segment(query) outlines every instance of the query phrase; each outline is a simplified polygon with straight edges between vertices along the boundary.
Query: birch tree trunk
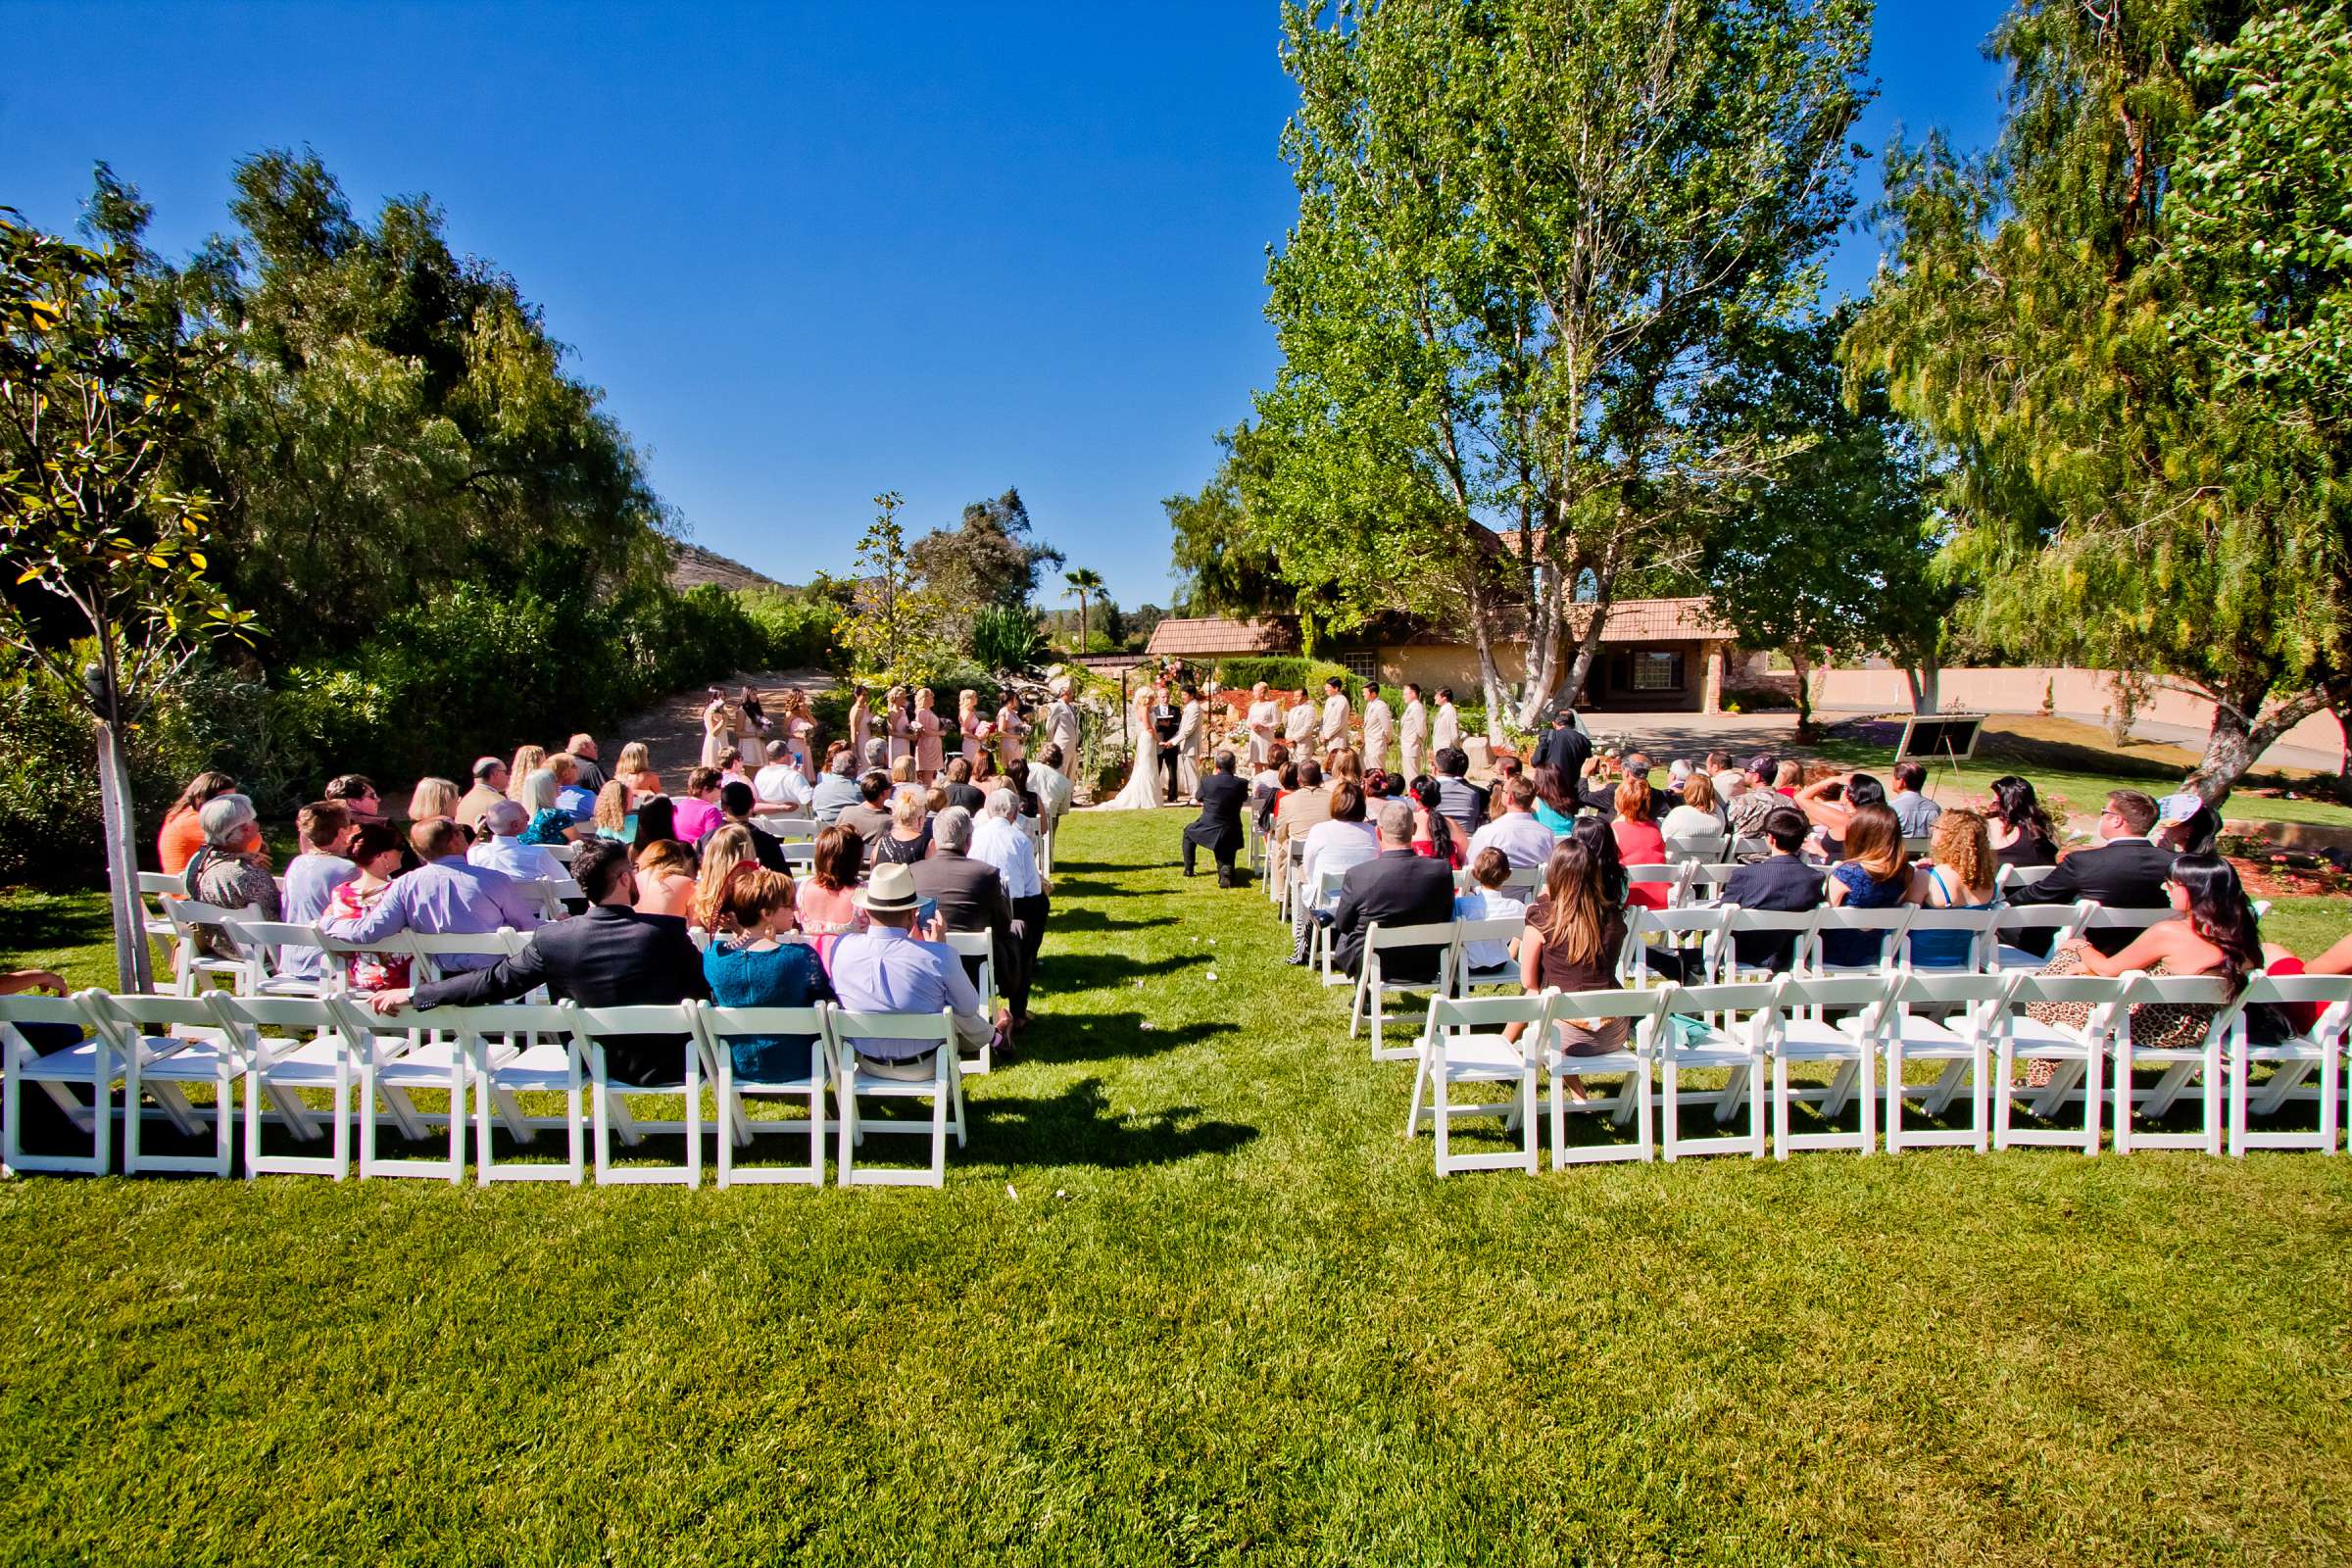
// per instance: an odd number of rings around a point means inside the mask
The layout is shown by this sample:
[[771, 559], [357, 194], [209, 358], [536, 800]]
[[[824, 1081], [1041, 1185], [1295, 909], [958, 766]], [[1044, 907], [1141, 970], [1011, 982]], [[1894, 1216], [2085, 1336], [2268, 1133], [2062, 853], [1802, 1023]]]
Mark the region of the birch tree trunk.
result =
[[119, 987], [126, 993], [148, 993], [154, 990], [151, 955], [144, 927], [138, 894], [133, 807], [126, 760], [117, 724], [101, 718], [93, 726], [98, 760]]

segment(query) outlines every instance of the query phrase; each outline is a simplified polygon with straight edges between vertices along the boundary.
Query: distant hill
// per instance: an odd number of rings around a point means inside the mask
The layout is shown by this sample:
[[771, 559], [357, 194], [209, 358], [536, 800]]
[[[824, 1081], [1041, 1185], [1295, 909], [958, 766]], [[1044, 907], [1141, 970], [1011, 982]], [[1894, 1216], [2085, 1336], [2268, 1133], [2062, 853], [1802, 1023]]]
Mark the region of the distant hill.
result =
[[781, 589], [786, 586], [775, 579], [699, 545], [679, 541], [673, 545], [673, 563], [668, 575], [671, 586], [683, 590], [706, 584], [713, 584], [731, 590], [764, 587]]

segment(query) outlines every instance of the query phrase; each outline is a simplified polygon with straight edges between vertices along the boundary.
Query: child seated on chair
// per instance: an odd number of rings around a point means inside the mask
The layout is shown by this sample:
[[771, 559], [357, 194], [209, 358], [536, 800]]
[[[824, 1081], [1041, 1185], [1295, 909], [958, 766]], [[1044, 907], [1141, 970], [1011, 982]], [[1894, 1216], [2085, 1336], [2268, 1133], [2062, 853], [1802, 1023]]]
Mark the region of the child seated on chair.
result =
[[[1490, 846], [1479, 853], [1469, 867], [1473, 888], [1455, 897], [1454, 917], [1458, 920], [1475, 920], [1522, 918], [1528, 906], [1504, 890], [1512, 866], [1500, 849]], [[1515, 942], [1484, 939], [1466, 944], [1462, 961], [1471, 972], [1504, 968], [1513, 962]]]

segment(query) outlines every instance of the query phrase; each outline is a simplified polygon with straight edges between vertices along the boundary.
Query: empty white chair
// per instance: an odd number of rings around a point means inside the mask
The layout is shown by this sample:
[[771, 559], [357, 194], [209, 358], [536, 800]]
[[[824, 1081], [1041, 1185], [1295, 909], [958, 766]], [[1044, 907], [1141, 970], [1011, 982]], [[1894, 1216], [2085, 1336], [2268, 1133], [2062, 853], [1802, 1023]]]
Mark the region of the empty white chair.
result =
[[[358, 1125], [360, 1174], [363, 1180], [379, 1177], [431, 1179], [460, 1183], [465, 1175], [465, 1140], [469, 1065], [466, 1052], [455, 1037], [429, 1023], [432, 1013], [412, 1011], [398, 1020], [381, 1017], [360, 1000], [347, 994], [327, 1003], [359, 1068]], [[432, 1121], [443, 1120], [447, 1136], [446, 1154], [438, 1158], [379, 1155], [378, 1099], [405, 1141], [421, 1141], [429, 1135]], [[418, 1108], [412, 1097], [421, 1092], [445, 1095], [447, 1110], [439, 1114]]]
[[183, 878], [169, 873], [140, 871], [136, 875], [136, 886], [143, 932], [151, 943], [160, 941], [172, 948], [175, 959], [174, 989], [177, 990], [176, 956], [177, 931], [169, 917], [167, 906], [170, 899], [184, 896]]
[[[1626, 909], [1627, 936], [1617, 968], [1622, 983], [1635, 989], [1647, 989], [1653, 984], [1676, 980], [1691, 984], [1711, 984], [1720, 973], [1725, 944], [1735, 908], [1693, 906], [1657, 910], [1636, 906]], [[1678, 956], [1685, 966], [1682, 974], [1659, 974], [1653, 967], [1653, 959], [1667, 951]]]
[[[36, 1173], [105, 1174], [113, 1163], [113, 1089], [122, 1070], [108, 1032], [93, 1021], [89, 1011], [95, 990], [68, 998], [25, 994], [0, 998], [0, 1174]], [[89, 1153], [35, 1153], [24, 1149], [23, 1093], [26, 1085], [38, 1086], [75, 1128], [90, 1139]], [[19, 1025], [76, 1031], [76, 1042], [42, 1055]], [[89, 1096], [86, 1104], [75, 1092]]]
[[[1989, 1149], [1990, 1055], [2000, 1028], [1999, 1018], [2011, 982], [2004, 976], [1936, 970], [1908, 972], [1897, 982], [1895, 1012], [1884, 1031], [1886, 1081], [1885, 1142], [1890, 1155], [1922, 1147], [1973, 1147], [1980, 1154]], [[1966, 1126], [1929, 1129], [1905, 1124], [1909, 1100], [1919, 1098], [1924, 1115], [1944, 1117], [1963, 1093], [1968, 1099]], [[1906, 1068], [1914, 1062], [1940, 1064], [1936, 1080], [1914, 1091], [1906, 1082]]]
[[[1572, 1163], [1653, 1159], [1654, 1104], [1651, 1071], [1660, 1032], [1666, 1028], [1673, 997], [1667, 990], [1555, 993], [1544, 1033], [1543, 1065], [1548, 1077], [1553, 1170], [1560, 1170]], [[1621, 1130], [1630, 1123], [1635, 1133], [1632, 1143], [1615, 1142], [1571, 1148], [1566, 1138], [1567, 1080], [1614, 1076], [1621, 1080], [1618, 1095], [1607, 1099], [1587, 1098], [1572, 1108], [1608, 1115]], [[1629, 1021], [1626, 1043], [1614, 1050], [1591, 1054], [1571, 1054], [1559, 1042], [1559, 1025], [1573, 1022], [1588, 1027], [1618, 1017]]]
[[[946, 934], [947, 943], [960, 958], [978, 958], [979, 965], [974, 987], [985, 1011], [993, 1009], [999, 991], [994, 959], [994, 940], [991, 932], [950, 932]], [[976, 1054], [960, 1060], [963, 1075], [988, 1074], [993, 1070], [993, 1049], [995, 1037], [993, 1033], [979, 1048]]]
[[2013, 906], [1995, 909], [1992, 949], [1988, 968], [1994, 972], [2038, 972], [2048, 961], [2046, 955], [2073, 937], [2097, 907], [2085, 899], [2072, 905]]
[[554, 858], [563, 863], [568, 865], [578, 852], [579, 846], [576, 842], [558, 842], [543, 846]]
[[2022, 866], [2004, 865], [1999, 868], [1995, 883], [1996, 891], [2004, 894], [2038, 882], [2056, 870], [2057, 866]]
[[[1793, 1152], [1809, 1150], [1848, 1150], [1865, 1154], [1876, 1152], [1878, 1102], [1876, 1068], [1900, 980], [1890, 974], [1847, 977], [1794, 976], [1781, 982], [1768, 1040], [1771, 1061], [1774, 1156], [1784, 1160]], [[1790, 1106], [1799, 1101], [1816, 1103], [1825, 1124], [1841, 1116], [1849, 1103], [1858, 1107], [1856, 1131], [1792, 1132]], [[1791, 1084], [1791, 1066], [1829, 1067], [1832, 1075], [1826, 1085], [1801, 1087]], [[1844, 1020], [1826, 1016], [1831, 1008], [1850, 1011]]]
[[[921, 1014], [855, 1012], [834, 1007], [825, 1012], [840, 1113], [836, 1154], [837, 1180], [842, 1185], [943, 1185], [948, 1137], [952, 1134], [958, 1149], [966, 1143], [966, 1123], [953, 1009]], [[909, 1080], [873, 1071], [858, 1057], [853, 1042], [859, 1039], [884, 1039], [931, 1044], [931, 1075]], [[913, 1170], [857, 1166], [854, 1149], [867, 1132], [930, 1137], [929, 1167]], [[929, 1099], [932, 1114], [925, 1120], [891, 1120], [861, 1116], [859, 1101]]]
[[[586, 1166], [584, 1098], [587, 1075], [575, 1005], [567, 1004], [514, 1004], [436, 1009], [432, 1016], [436, 1027], [454, 1036], [466, 1059], [472, 1095], [475, 1177], [478, 1185], [518, 1181], [584, 1183]], [[565, 1140], [564, 1162], [496, 1159], [495, 1131], [502, 1125], [518, 1147], [535, 1144], [540, 1131], [561, 1130]], [[525, 1094], [563, 1095], [562, 1116], [529, 1116], [517, 1096]]]
[[[1349, 985], [1348, 977], [1333, 969], [1333, 944], [1331, 926], [1315, 919], [1309, 912], [1309, 962], [1318, 968], [1322, 985], [1328, 988]], [[1292, 898], [1309, 897], [1308, 910], [1333, 908], [1342, 893], [1347, 867], [1325, 868], [1319, 865], [1311, 898], [1305, 891], [1302, 878]]]
[[235, 989], [247, 979], [252, 966], [245, 956], [225, 956], [203, 951], [198, 928], [211, 927], [226, 932], [231, 910], [182, 898], [165, 899], [163, 907], [174, 937], [174, 994], [192, 998], [208, 983]]
[[[1533, 1175], [1539, 1167], [1537, 1097], [1540, 1059], [1546, 1039], [1550, 993], [1528, 996], [1430, 1000], [1404, 1136], [1414, 1138], [1426, 1117], [1435, 1135], [1435, 1173], [1442, 1178], [1458, 1171], [1519, 1168]], [[1451, 1145], [1452, 1123], [1460, 1117], [1500, 1116], [1521, 1135], [1518, 1150], [1456, 1155]], [[1456, 1084], [1507, 1089], [1509, 1100], [1457, 1104], [1450, 1096]], [[1517, 1040], [1506, 1035], [1513, 1023], [1523, 1027]]]
[[[834, 1068], [826, 1021], [821, 1007], [717, 1007], [699, 1003], [691, 1005], [707, 1069], [715, 1087], [718, 1111], [716, 1182], [722, 1188], [738, 1184], [823, 1183], [826, 1129], [826, 1101]], [[739, 1039], [807, 1036], [811, 1041], [808, 1058], [792, 1070], [753, 1079], [736, 1074], [733, 1048]], [[774, 1168], [736, 1166], [736, 1148], [750, 1150], [756, 1133], [805, 1134], [808, 1150], [806, 1162]], [[744, 1103], [746, 1096], [806, 1100], [807, 1115], [796, 1119], [751, 1118]]]
[[[2223, 1045], [2243, 1012], [2244, 993], [2231, 998], [2226, 978], [2218, 975], [2165, 976], [2134, 972], [2125, 976], [2124, 1009], [2110, 1038], [2114, 1077], [2113, 1136], [2116, 1152], [2128, 1153], [2137, 1147], [2198, 1150], [2217, 1157], [2223, 1152], [2225, 1131]], [[2213, 1018], [2192, 1040], [2181, 1044], [2144, 1044], [2135, 1037], [2134, 1011], [2141, 1006], [2166, 1004], [2214, 1008]], [[2139, 1131], [2135, 1112], [2155, 1119], [2167, 1115], [2189, 1088], [2195, 1087], [2201, 1110], [2200, 1127], [2191, 1133]], [[2134, 1072], [2139, 1067], [2161, 1068], [2158, 1083], [2143, 1091], [2136, 1086]]]
[[[2229, 1053], [2229, 1153], [2239, 1158], [2250, 1149], [2337, 1151], [2342, 1054], [2348, 1020], [2352, 1020], [2352, 976], [2273, 976], [2258, 974], [2250, 978], [2239, 1023], [2231, 1032]], [[2322, 1010], [2318, 1022], [2279, 1041], [2256, 1044], [2247, 1025], [2254, 1008], [2319, 1004]], [[2316, 1101], [2317, 1126], [2310, 1132], [2251, 1129], [2252, 1116], [2274, 1114], [2290, 1101], [2307, 1097]], [[2270, 1067], [2270, 1076], [2257, 1093], [2251, 1076], [2258, 1065]], [[2318, 1080], [2315, 1093], [2301, 1089], [2315, 1074]]]
[[[1778, 982], [1668, 988], [1663, 991], [1664, 1006], [1653, 1052], [1660, 1068], [1660, 1152], [1669, 1163], [1687, 1155], [1737, 1153], [1760, 1159], [1767, 1153], [1762, 1084], [1779, 993]], [[1744, 1102], [1748, 1124], [1745, 1133], [1685, 1137], [1679, 1129], [1683, 1104], [1712, 1102], [1717, 1124], [1730, 1124]], [[1685, 1091], [1680, 1084], [1683, 1072], [1724, 1070], [1728, 1080], [1722, 1090]]]
[[[231, 997], [217, 990], [206, 995], [218, 1023], [241, 1053], [244, 1064], [244, 1166], [248, 1181], [264, 1174], [319, 1174], [340, 1182], [350, 1174], [353, 1094], [356, 1078], [355, 1054], [341, 1033], [336, 1016], [319, 999], [285, 996]], [[265, 1100], [293, 1138], [316, 1151], [323, 1138], [325, 1152], [270, 1153], [264, 1139]], [[301, 1097], [306, 1090], [332, 1097], [323, 1130], [318, 1112]]]
[[[401, 932], [402, 950], [416, 961], [413, 984], [420, 985], [464, 971], [465, 964], [453, 969], [448, 960], [459, 957], [495, 960], [519, 954], [528, 943], [528, 935], [504, 926], [495, 933], [429, 933], [417, 931]], [[392, 951], [386, 943], [378, 951]]]
[[[1997, 1057], [1990, 1090], [1993, 1149], [2000, 1152], [2016, 1145], [2078, 1147], [2087, 1156], [2099, 1153], [2106, 1048], [2118, 1014], [2124, 982], [2104, 977], [2013, 972], [1998, 1015]], [[2081, 1129], [2013, 1127], [2013, 1105], [2030, 1098], [2030, 1109], [2042, 1120], [2053, 1121], [2071, 1099], [2080, 1099], [2083, 1110]], [[2035, 1004], [2078, 1005], [2086, 1009], [2082, 1025], [2043, 1021], [2027, 1011]], [[2016, 1082], [2016, 1062], [2050, 1061], [2054, 1072], [2047, 1086], [2036, 1088]]]
[[[229, 1033], [220, 1026], [212, 1002], [203, 998], [90, 993], [86, 1015], [107, 1034], [122, 1071], [124, 1115], [122, 1170], [132, 1176], [148, 1170], [228, 1176], [234, 1159], [235, 1088], [244, 1071], [244, 1057]], [[206, 1131], [207, 1115], [186, 1097], [188, 1088], [210, 1087], [214, 1097], [209, 1118], [213, 1147], [208, 1154], [157, 1154], [146, 1151], [142, 1099], [152, 1099], [180, 1133], [194, 1138]]]
[[[599, 1185], [700, 1185], [703, 1153], [702, 1057], [689, 1004], [576, 1007], [571, 1014], [575, 1036], [584, 1053], [591, 1097], [596, 1180]], [[678, 1037], [681, 1077], [675, 1081], [648, 1086], [611, 1079], [606, 1042], [615, 1037]], [[632, 1147], [640, 1145], [647, 1133], [674, 1133], [684, 1137], [684, 1157], [680, 1164], [614, 1165], [611, 1144], [615, 1134]], [[641, 1121], [629, 1109], [630, 1099], [683, 1097], [684, 1119], [677, 1123]]]
[[[1387, 1012], [1389, 997], [1415, 994], [1447, 995], [1451, 989], [1451, 968], [1455, 940], [1453, 921], [1385, 928], [1376, 921], [1366, 929], [1350, 1008], [1349, 1039], [1369, 1021], [1371, 1060], [1409, 1060], [1419, 1054], [1419, 1043], [1396, 1048], [1386, 1044], [1383, 1027], [1390, 1022], [1409, 1022], [1409, 1015]], [[1396, 978], [1396, 956], [1407, 951], [1434, 954], [1434, 974], [1428, 979]]]

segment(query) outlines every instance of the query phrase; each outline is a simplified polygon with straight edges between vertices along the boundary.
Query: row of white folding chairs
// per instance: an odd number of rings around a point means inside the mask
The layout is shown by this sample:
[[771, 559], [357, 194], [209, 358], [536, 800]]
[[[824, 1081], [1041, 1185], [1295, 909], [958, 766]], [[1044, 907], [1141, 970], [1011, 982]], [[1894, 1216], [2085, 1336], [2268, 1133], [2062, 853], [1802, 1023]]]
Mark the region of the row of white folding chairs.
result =
[[[0, 997], [0, 1171], [103, 1174], [116, 1167], [115, 1104], [122, 1103], [121, 1169], [126, 1174], [180, 1171], [226, 1177], [234, 1165], [237, 1090], [242, 1084], [244, 1173], [350, 1174], [356, 1126], [359, 1176], [464, 1180], [469, 1097], [477, 1181], [583, 1181], [591, 1143], [598, 1184], [701, 1183], [704, 1081], [715, 1089], [718, 1184], [823, 1181], [828, 1093], [836, 1104], [837, 1179], [844, 1184], [943, 1184], [948, 1137], [966, 1142], [962, 1074], [952, 1015], [849, 1012], [828, 1004], [803, 1008], [719, 1008], [704, 1003], [620, 1007], [514, 1004], [379, 1017], [356, 1000], [114, 995], [94, 988], [69, 998]], [[680, 1083], [642, 1087], [609, 1077], [605, 1040], [673, 1034], [687, 1041]], [[816, 1041], [809, 1068], [778, 1079], [745, 1080], [734, 1073], [732, 1040], [802, 1035]], [[33, 1152], [24, 1145], [24, 1091], [41, 1089], [88, 1142], [87, 1153]], [[851, 1041], [886, 1038], [932, 1049], [932, 1075], [906, 1080], [861, 1066]], [[854, 1152], [868, 1131], [929, 1135], [929, 1165], [911, 1170], [858, 1165]], [[807, 1135], [807, 1160], [780, 1168], [740, 1169], [735, 1156], [759, 1133]], [[650, 1131], [683, 1134], [685, 1160], [673, 1166], [614, 1164], [612, 1138], [638, 1145]], [[502, 1125], [518, 1145], [553, 1127], [566, 1136], [563, 1164], [496, 1160], [492, 1132]], [[148, 1101], [185, 1137], [212, 1136], [205, 1153], [154, 1152], [143, 1136]], [[413, 1143], [444, 1124], [447, 1150], [437, 1158], [398, 1157], [378, 1152], [383, 1120]], [[860, 1101], [929, 1099], [932, 1114], [922, 1121], [861, 1117]], [[630, 1115], [629, 1099], [684, 1097], [685, 1121], [655, 1124]], [[798, 1120], [749, 1117], [746, 1097], [802, 1099], [808, 1108]], [[41, 1054], [19, 1025], [46, 1025], [79, 1031], [77, 1043]], [[326, 1145], [327, 1153], [272, 1152], [263, 1138], [265, 1120], [280, 1122], [298, 1147]], [[564, 1115], [528, 1117], [516, 1096], [534, 1091], [564, 1096]], [[419, 1110], [418, 1093], [446, 1093], [446, 1111]], [[187, 1098], [200, 1085], [214, 1092], [209, 1107]], [[326, 1111], [304, 1100], [305, 1092], [332, 1097]]]
[[[1437, 1171], [1538, 1167], [1537, 1091], [1549, 1078], [1552, 1165], [1729, 1152], [1762, 1157], [1769, 1148], [1780, 1157], [1810, 1148], [1876, 1152], [1883, 1097], [1886, 1152], [1947, 1145], [1984, 1151], [2042, 1144], [2099, 1152], [2104, 1113], [2118, 1152], [2172, 1147], [2241, 1156], [2251, 1149], [2338, 1151], [2352, 977], [2254, 977], [2234, 1000], [2217, 977], [1908, 974], [1852, 978], [1788, 977], [1776, 981], [1511, 997], [1432, 997], [1420, 1040], [1406, 1137], [1428, 1122], [1436, 1132]], [[2192, 1047], [2147, 1049], [2132, 1042], [2132, 1008], [2159, 1003], [2214, 1007], [2213, 1021]], [[2281, 1042], [2258, 1044], [2245, 1023], [2248, 1006], [2320, 1005], [2318, 1025]], [[1450, 1147], [1454, 1120], [1496, 1115], [1520, 1136], [1516, 1150], [1461, 1155]], [[1625, 1019], [1626, 1044], [1599, 1055], [1567, 1054], [1553, 1036], [1556, 1024]], [[1605, 1113], [1633, 1139], [1572, 1148], [1565, 1135], [1571, 1109]], [[1829, 1122], [1857, 1107], [1856, 1130], [1793, 1131], [1790, 1106], [1809, 1102]], [[2192, 1132], [2149, 1132], [2140, 1121], [2167, 1115], [2193, 1091], [2201, 1118]], [[1745, 1119], [1744, 1131], [1692, 1137], [1682, 1132], [1682, 1109], [1710, 1104], [1719, 1126]], [[2313, 1130], [2260, 1129], [2252, 1122], [2294, 1103], [2316, 1104]], [[1568, 1079], [1618, 1078], [1615, 1097], [1571, 1102]], [[2037, 1004], [2084, 1006], [2082, 1027], [2044, 1022], [2027, 1010]], [[1510, 1100], [1454, 1103], [1454, 1086], [1510, 1090]], [[2050, 1061], [2056, 1074], [2047, 1088], [2018, 1081], [2017, 1065]], [[2080, 1127], [2015, 1125], [2020, 1105], [2046, 1124], [2079, 1104]], [[1944, 1118], [1965, 1099], [1958, 1126], [1906, 1125], [1913, 1101], [1925, 1116]], [[1685, 1090], [1683, 1073], [1723, 1071], [1723, 1089]], [[1906, 1083], [1912, 1064], [1941, 1065], [1933, 1084]], [[1827, 1083], [1792, 1079], [1790, 1068], [1830, 1071]], [[2159, 1073], [2150, 1086], [2136, 1081], [2141, 1068]]]

